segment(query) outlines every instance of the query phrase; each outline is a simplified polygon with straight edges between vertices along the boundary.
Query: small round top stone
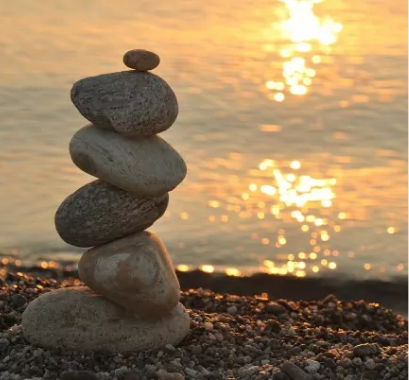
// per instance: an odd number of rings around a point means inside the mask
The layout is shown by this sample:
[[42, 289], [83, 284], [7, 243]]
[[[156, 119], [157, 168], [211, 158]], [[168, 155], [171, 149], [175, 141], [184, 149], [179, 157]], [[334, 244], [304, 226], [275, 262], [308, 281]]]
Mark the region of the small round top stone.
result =
[[126, 52], [123, 58], [123, 61], [126, 66], [137, 71], [143, 72], [145, 71], [152, 70], [158, 66], [160, 62], [160, 59], [158, 55], [152, 52], [146, 50], [140, 49], [134, 49]]

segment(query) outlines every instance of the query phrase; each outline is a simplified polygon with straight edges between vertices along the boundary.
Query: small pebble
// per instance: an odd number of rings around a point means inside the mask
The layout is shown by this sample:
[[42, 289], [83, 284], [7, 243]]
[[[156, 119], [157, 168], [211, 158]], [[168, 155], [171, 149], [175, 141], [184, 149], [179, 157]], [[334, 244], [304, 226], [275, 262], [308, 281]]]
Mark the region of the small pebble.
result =
[[312, 360], [307, 360], [306, 363], [307, 364], [305, 368], [305, 369], [307, 372], [312, 374], [317, 372], [320, 368], [320, 364], [318, 361]]
[[260, 367], [256, 366], [250, 366], [250, 367], [239, 370], [240, 375], [242, 376], [246, 376], [248, 377], [256, 374], [260, 372]]
[[117, 368], [114, 372], [115, 376], [119, 379], [122, 379], [125, 375], [125, 374], [129, 372], [129, 371], [128, 367], [124, 366]]
[[359, 357], [373, 355], [378, 353], [379, 349], [378, 345], [377, 344], [365, 343], [364, 344], [360, 344], [354, 347], [353, 352], [355, 356], [361, 356]]
[[211, 374], [211, 372], [202, 366], [198, 366], [198, 368], [203, 375], [206, 376], [210, 376]]
[[15, 306], [18, 307], [24, 306], [27, 302], [27, 298], [24, 296], [20, 294], [14, 294], [11, 298], [12, 301]]
[[196, 346], [192, 346], [191, 350], [192, 354], [197, 355], [201, 353], [202, 351], [202, 347], [197, 345]]
[[375, 361], [373, 359], [369, 359], [367, 360], [366, 360], [364, 364], [367, 369], [371, 370], [375, 369], [376, 365]]
[[206, 330], [213, 330], [214, 326], [211, 322], [205, 322], [205, 323], [204, 325]]
[[285, 373], [281, 372], [278, 372], [273, 375], [272, 380], [288, 380], [290, 379]]
[[279, 314], [286, 313], [286, 308], [280, 304], [276, 302], [270, 302], [266, 305], [265, 306], [265, 310], [268, 312], [275, 314]]
[[185, 368], [185, 373], [189, 376], [194, 378], [196, 377], [198, 373], [197, 371], [190, 368]]
[[160, 369], [160, 370], [156, 372], [156, 377], [157, 375], [158, 380], [184, 380], [185, 378], [181, 373], [175, 372], [167, 372], [166, 370], [162, 369]]
[[137, 71], [142, 72], [152, 70], [156, 68], [160, 64], [160, 59], [158, 55], [152, 52], [146, 50], [138, 49], [134, 49], [136, 50], [131, 50], [126, 53], [123, 58], [123, 61], [126, 66]]
[[352, 362], [353, 364], [357, 366], [361, 366], [362, 364], [362, 359], [358, 357], [357, 357], [353, 359]]
[[236, 306], [232, 305], [234, 306], [231, 306], [227, 308], [227, 312], [231, 315], [235, 315], [236, 314], [238, 310]]
[[350, 359], [346, 357], [340, 360], [340, 365], [345, 368], [349, 368], [352, 364], [352, 363], [351, 359]]
[[332, 294], [327, 295], [322, 301], [324, 305], [325, 304], [332, 302], [330, 303], [335, 303], [335, 305], [338, 301], [337, 297]]
[[1, 338], [0, 341], [0, 353], [5, 351], [9, 346], [10, 345], [10, 341], [6, 338]]
[[287, 362], [281, 367], [282, 371], [286, 374], [293, 380], [313, 380], [313, 379], [310, 375], [305, 372], [300, 368], [293, 364], [294, 363]]
[[177, 349], [171, 344], [167, 344], [164, 348], [169, 352], [173, 352]]
[[87, 371], [67, 371], [69, 372], [65, 372], [61, 375], [60, 380], [98, 380], [98, 376], [93, 372]]
[[216, 336], [214, 334], [210, 333], [208, 335], [209, 339], [214, 341], [217, 340]]
[[362, 379], [369, 380], [380, 380], [379, 373], [378, 371], [374, 370], [371, 370], [364, 372]]
[[137, 372], [133, 371], [129, 371], [131, 372], [127, 372], [124, 377], [124, 380], [141, 380], [141, 377]]

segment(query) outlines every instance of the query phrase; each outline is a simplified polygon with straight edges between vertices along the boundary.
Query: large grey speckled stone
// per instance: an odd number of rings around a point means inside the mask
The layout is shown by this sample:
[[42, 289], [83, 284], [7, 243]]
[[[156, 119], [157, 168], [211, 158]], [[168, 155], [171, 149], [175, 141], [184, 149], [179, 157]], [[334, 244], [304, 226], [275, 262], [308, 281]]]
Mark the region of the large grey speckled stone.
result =
[[150, 136], [166, 130], [175, 122], [178, 112], [178, 105], [176, 97], [169, 85], [162, 79], [154, 74], [143, 72], [137, 72], [133, 70], [95, 76], [82, 79], [75, 83], [71, 91], [71, 99], [78, 110], [84, 117], [99, 127], [112, 130], [126, 136], [142, 137]]
[[82, 187], [66, 198], [59, 207], [55, 215], [55, 223], [56, 229], [61, 238], [69, 244], [79, 247], [87, 247], [98, 246], [148, 228], [163, 215], [167, 208], [170, 195], [166, 194], [154, 198], [138, 197], [105, 182], [97, 180]]
[[185, 178], [187, 171], [186, 165], [181, 156], [164, 140], [158, 136], [154, 136], [143, 139], [128, 139], [114, 132], [98, 128], [93, 125], [88, 125], [75, 133], [70, 143], [70, 155], [75, 165], [85, 172], [131, 193], [146, 196], [156, 196], [161, 195], [172, 190]]
[[98, 247], [92, 248], [83, 254], [78, 265], [80, 279], [93, 290], [125, 308], [134, 312], [152, 317], [166, 314], [176, 306], [180, 298], [180, 287], [169, 255], [161, 240], [151, 232], [143, 231]]
[[136, 352], [161, 348], [168, 344], [177, 345], [184, 339], [188, 332], [190, 324], [190, 319], [183, 306], [179, 303], [170, 313], [156, 320], [144, 318], [129, 314], [126, 310], [94, 292], [86, 287], [72, 287], [61, 289], [42, 295], [28, 305], [22, 316], [22, 327], [25, 338], [31, 343], [45, 348], [91, 352], [102, 350], [114, 353]]

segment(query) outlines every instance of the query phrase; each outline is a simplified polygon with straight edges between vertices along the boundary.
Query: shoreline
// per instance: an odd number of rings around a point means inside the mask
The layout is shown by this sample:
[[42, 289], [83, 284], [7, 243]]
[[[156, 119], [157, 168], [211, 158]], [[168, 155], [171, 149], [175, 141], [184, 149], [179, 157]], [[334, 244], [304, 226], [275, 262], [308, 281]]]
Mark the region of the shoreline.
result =
[[[281, 299], [273, 301], [264, 295], [256, 296], [241, 296], [215, 293], [209, 290], [193, 289], [181, 292], [181, 301], [187, 309], [191, 319], [191, 326], [188, 336], [177, 348], [169, 345], [160, 350], [121, 355], [107, 352], [96, 352], [84, 353], [68, 351], [63, 348], [50, 350], [33, 346], [24, 339], [21, 328], [21, 316], [28, 304], [43, 293], [62, 287], [79, 285], [78, 279], [73, 276], [63, 276], [59, 281], [51, 276], [34, 277], [20, 272], [16, 274], [8, 272], [0, 276], [0, 380], [172, 380], [208, 379], [217, 380], [321, 380], [346, 379], [350, 380], [371, 379], [406, 379], [408, 375], [407, 332], [407, 320], [382, 306], [361, 301], [344, 301], [332, 295], [313, 301], [296, 301]], [[193, 283], [191, 278], [182, 276], [182, 282]], [[202, 281], [195, 273], [190, 273], [198, 281]]]
[[[381, 304], [384, 307], [390, 308], [406, 317], [408, 316], [408, 278], [402, 276], [387, 280], [365, 279], [361, 280], [344, 276], [302, 277], [273, 275], [264, 273], [260, 273], [242, 277], [229, 276], [223, 273], [208, 273], [198, 270], [187, 271], [176, 271], [182, 290], [203, 288], [219, 293], [227, 293], [242, 296], [253, 296], [265, 293], [272, 299], [283, 298], [295, 301], [311, 301], [325, 298], [328, 294], [332, 294], [338, 298], [347, 301], [355, 301], [362, 300]], [[37, 277], [53, 278], [62, 281], [68, 278], [79, 279], [77, 270], [53, 269], [45, 269], [38, 266], [16, 266], [12, 264], [4, 265], [0, 264], [0, 269], [15, 273], [19, 272], [31, 274]]]

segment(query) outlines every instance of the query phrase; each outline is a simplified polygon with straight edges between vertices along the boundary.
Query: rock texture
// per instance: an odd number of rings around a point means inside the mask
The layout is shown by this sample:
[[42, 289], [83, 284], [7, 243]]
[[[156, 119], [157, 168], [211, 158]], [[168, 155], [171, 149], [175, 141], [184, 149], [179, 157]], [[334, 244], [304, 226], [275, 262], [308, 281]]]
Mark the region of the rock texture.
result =
[[140, 49], [129, 50], [124, 56], [123, 59], [124, 64], [128, 67], [137, 71], [141, 71], [141, 72], [145, 71], [152, 70], [158, 66], [160, 62], [160, 59], [158, 55], [152, 52], [146, 50]]
[[178, 112], [178, 104], [175, 94], [166, 82], [159, 77], [151, 73], [132, 71], [125, 71], [116, 73], [100, 75], [83, 79], [75, 83], [71, 91], [71, 99], [78, 110], [85, 118], [99, 127], [115, 131], [125, 136], [138, 137], [147, 137], [164, 131], [170, 127], [176, 119]]
[[154, 198], [138, 197], [105, 182], [97, 180], [82, 187], [66, 198], [59, 207], [55, 215], [55, 224], [57, 232], [66, 243], [79, 247], [91, 247], [105, 244], [114, 240], [148, 228], [163, 215], [167, 208], [170, 195], [166, 194]]
[[180, 297], [180, 286], [167, 250], [159, 238], [152, 233], [145, 231], [112, 242], [102, 246], [93, 248], [85, 252], [79, 261], [78, 268], [80, 279], [93, 290], [129, 310], [140, 315], [145, 315], [148, 319], [156, 318], [167, 313], [177, 305]]
[[185, 178], [187, 171], [186, 165], [181, 156], [164, 140], [158, 136], [154, 136], [144, 139], [132, 139], [126, 138], [112, 131], [104, 130], [91, 124], [82, 128], [76, 132], [70, 143], [70, 154], [73, 162], [83, 171], [133, 194], [152, 197], [164, 194], [172, 190]]
[[170, 344], [174, 346], [180, 343], [186, 335], [189, 329], [190, 319], [184, 308], [180, 303], [168, 314], [154, 321], [150, 321], [127, 313], [122, 307], [115, 304], [85, 287], [74, 287], [72, 288], [63, 288], [43, 295], [29, 304], [22, 317], [22, 324], [24, 336], [33, 344], [43, 347], [58, 348], [62, 350], [73, 350], [85, 352], [93, 352], [101, 350], [119, 353], [153, 350]]

